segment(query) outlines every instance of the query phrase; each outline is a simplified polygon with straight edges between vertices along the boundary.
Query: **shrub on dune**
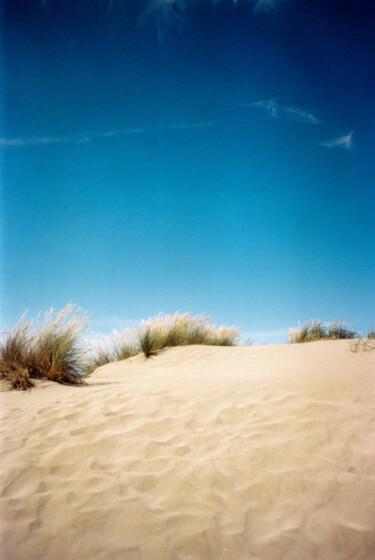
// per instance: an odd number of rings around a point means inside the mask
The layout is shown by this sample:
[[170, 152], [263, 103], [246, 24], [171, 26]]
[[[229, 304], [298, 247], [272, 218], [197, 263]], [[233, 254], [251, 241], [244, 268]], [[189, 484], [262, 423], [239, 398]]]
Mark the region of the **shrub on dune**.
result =
[[62, 383], [77, 384], [82, 382], [82, 371], [84, 351], [80, 343], [80, 336], [86, 329], [88, 325], [88, 317], [73, 305], [69, 304], [55, 316], [52, 310], [46, 315], [44, 320], [41, 324], [37, 321], [26, 321], [26, 314], [23, 315], [17, 325], [12, 330], [4, 332], [4, 339], [1, 343], [0, 350], [0, 377], [8, 382], [11, 388], [18, 389], [27, 389], [33, 385], [32, 378], [44, 378]]

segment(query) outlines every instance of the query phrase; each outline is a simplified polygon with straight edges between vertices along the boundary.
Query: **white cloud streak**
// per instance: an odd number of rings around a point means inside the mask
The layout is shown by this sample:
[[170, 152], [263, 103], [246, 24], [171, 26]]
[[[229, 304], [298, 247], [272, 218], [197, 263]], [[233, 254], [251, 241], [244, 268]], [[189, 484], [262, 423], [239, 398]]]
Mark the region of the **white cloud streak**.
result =
[[319, 145], [329, 148], [343, 148], [341, 149], [351, 150], [353, 146], [353, 143], [352, 139], [353, 135], [353, 131], [352, 130], [349, 134], [342, 136], [332, 140], [332, 141], [323, 142]]
[[275, 99], [263, 100], [258, 102], [248, 103], [242, 104], [242, 106], [246, 106], [264, 109], [273, 118], [281, 118], [285, 117], [302, 122], [310, 124], [320, 124], [320, 122], [316, 116], [311, 111], [307, 111], [296, 107], [280, 105], [277, 98]]
[[38, 136], [30, 137], [0, 138], [0, 147], [27, 147], [60, 144], [81, 144], [88, 143], [96, 139], [108, 139], [126, 136], [146, 134], [151, 132], [166, 131], [193, 130], [203, 128], [208, 128], [224, 124], [228, 121], [201, 121], [201, 122], [161, 124], [153, 126], [124, 129], [102, 132], [88, 132], [67, 136]]
[[[163, 13], [165, 17], [169, 17], [172, 12], [179, 13], [184, 13], [191, 7], [198, 4], [200, 0], [148, 0], [146, 7], [143, 12], [155, 13], [159, 10]], [[264, 11], [268, 12], [277, 9], [282, 4], [287, 2], [289, 0], [241, 0], [217, 0], [205, 0], [204, 3], [216, 5], [221, 4], [231, 4], [236, 8], [240, 2], [243, 4], [254, 4], [254, 12]]]
[[[253, 7], [253, 12], [255, 16], [262, 13], [269, 14], [276, 12], [280, 5], [290, 2], [287, 0], [136, 0], [135, 4], [136, 14], [139, 23], [156, 22], [158, 37], [160, 43], [164, 43], [166, 37], [169, 29], [175, 25], [183, 21], [191, 9], [203, 5], [211, 5], [215, 6], [224, 5], [232, 5], [235, 10], [240, 5], [248, 5]], [[102, 0], [105, 12], [106, 10], [105, 19], [114, 18], [118, 20], [127, 17], [128, 8], [130, 4], [130, 0]], [[48, 4], [53, 2], [53, 0], [40, 0], [40, 8], [45, 8]]]
[[[146, 7], [140, 13], [139, 19], [144, 21], [151, 18], [156, 18], [159, 42], [163, 43], [168, 30], [172, 26], [183, 19], [190, 9], [198, 4], [200, 0], [150, 0], [146, 3]], [[278, 9], [279, 5], [289, 0], [242, 0], [243, 4], [253, 5], [253, 10], [254, 14], [261, 13], [269, 13], [274, 12]], [[240, 0], [204, 0], [204, 3], [216, 5], [223, 4], [232, 4], [235, 9], [238, 5]]]
[[279, 4], [281, 4], [283, 0], [256, 0], [254, 8], [254, 12], [262, 12], [260, 11], [268, 12], [273, 11], [278, 8]]

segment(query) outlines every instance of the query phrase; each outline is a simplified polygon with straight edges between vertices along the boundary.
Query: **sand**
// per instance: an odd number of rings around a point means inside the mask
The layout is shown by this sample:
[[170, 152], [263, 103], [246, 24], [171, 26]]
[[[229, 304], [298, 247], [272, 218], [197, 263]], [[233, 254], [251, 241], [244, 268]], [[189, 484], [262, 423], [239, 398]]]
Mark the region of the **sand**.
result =
[[350, 560], [375, 558], [375, 352], [350, 353], [348, 341], [326, 341], [306, 344], [256, 347], [182, 347], [169, 349], [147, 360], [142, 356], [98, 368], [85, 387], [69, 387], [41, 381], [31, 392], [0, 392], [2, 457], [1, 470], [1, 559], [8, 560], [225, 560]]

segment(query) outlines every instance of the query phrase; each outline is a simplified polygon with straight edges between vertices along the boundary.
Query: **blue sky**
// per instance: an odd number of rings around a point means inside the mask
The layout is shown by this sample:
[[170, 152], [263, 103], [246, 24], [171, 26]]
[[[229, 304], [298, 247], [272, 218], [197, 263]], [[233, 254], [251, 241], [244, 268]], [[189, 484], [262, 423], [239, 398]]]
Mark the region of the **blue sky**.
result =
[[31, 315], [51, 307], [61, 308], [70, 300], [92, 314], [91, 325], [98, 331], [109, 332], [161, 312], [187, 311], [212, 315], [219, 323], [234, 325], [258, 343], [285, 342], [288, 328], [315, 317], [328, 322], [340, 317], [362, 332], [375, 325], [375, 133], [375, 37], [373, 30], [375, 7], [370, 1], [322, 0], [214, 0], [79, 0], [5, 0], [2, 5], [1, 186], [1, 322], [11, 326], [27, 308]]

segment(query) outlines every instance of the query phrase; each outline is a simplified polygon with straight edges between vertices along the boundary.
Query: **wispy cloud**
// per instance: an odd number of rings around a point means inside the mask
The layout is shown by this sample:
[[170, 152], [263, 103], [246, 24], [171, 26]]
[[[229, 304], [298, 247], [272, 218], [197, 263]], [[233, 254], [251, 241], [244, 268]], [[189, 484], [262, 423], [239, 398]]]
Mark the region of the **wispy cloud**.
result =
[[[145, 8], [141, 11], [140, 20], [145, 20], [156, 17], [159, 41], [163, 43], [167, 32], [170, 27], [182, 20], [191, 8], [198, 5], [200, 0], [149, 0], [146, 4]], [[289, 0], [243, 0], [242, 3], [254, 6], [254, 14], [261, 13], [270, 13], [276, 11], [279, 6]], [[226, 3], [227, 5], [229, 0], [204, 0], [203, 3], [217, 5]], [[239, 0], [230, 0], [235, 9], [239, 5]]]
[[353, 132], [352, 130], [349, 134], [339, 137], [330, 141], [324, 142], [323, 142], [319, 145], [329, 148], [340, 148], [350, 150], [352, 149], [353, 145], [352, 136], [353, 138]]
[[320, 124], [319, 120], [312, 111], [308, 111], [297, 107], [291, 106], [286, 106], [279, 103], [277, 98], [273, 98], [275, 99], [264, 100], [256, 102], [242, 104], [242, 106], [246, 106], [258, 108], [263, 109], [273, 118], [281, 118], [285, 117], [293, 119], [302, 122], [312, 124]]
[[[180, 14], [186, 12], [191, 7], [198, 4], [200, 0], [148, 0], [144, 12], [148, 11], [151, 13], [161, 9], [165, 16], [169, 16], [171, 12], [180, 13]], [[242, 0], [243, 4], [254, 4], [254, 11], [268, 11], [277, 9], [282, 4], [287, 2], [289, 0]], [[229, 3], [228, 0], [205, 0], [204, 4], [211, 4], [215, 5], [220, 4]], [[237, 7], [240, 1], [241, 0], [232, 0], [233, 7]]]
[[[159, 42], [164, 43], [169, 29], [174, 26], [185, 21], [186, 15], [194, 26], [194, 21], [190, 16], [198, 6], [211, 6], [230, 5], [235, 9], [241, 5], [248, 5], [253, 8], [253, 15], [275, 13], [281, 5], [289, 2], [291, 0], [133, 0], [133, 3], [128, 0], [98, 0], [97, 2], [102, 3], [103, 9], [102, 13], [105, 20], [116, 20], [116, 23], [128, 17], [136, 17], [141, 24], [151, 22], [156, 23]], [[53, 0], [39, 0], [39, 7], [44, 8], [53, 2]]]
[[109, 131], [101, 132], [87, 132], [66, 136], [40, 136], [28, 137], [0, 138], [0, 147], [27, 147], [60, 144], [81, 144], [88, 143], [96, 139], [105, 139], [118, 138], [124, 136], [146, 134], [154, 131], [168, 131], [191, 130], [216, 126], [223, 124], [228, 121], [197, 121], [199, 122], [181, 123], [164, 123], [152, 126], [139, 127]]
[[280, 4], [281, 4], [286, 0], [257, 0], [256, 2], [255, 0], [254, 12], [262, 12], [260, 11], [268, 12], [273, 11], [278, 8]]

